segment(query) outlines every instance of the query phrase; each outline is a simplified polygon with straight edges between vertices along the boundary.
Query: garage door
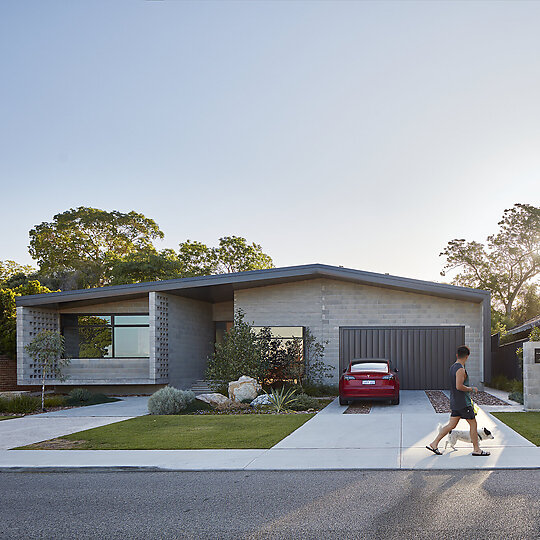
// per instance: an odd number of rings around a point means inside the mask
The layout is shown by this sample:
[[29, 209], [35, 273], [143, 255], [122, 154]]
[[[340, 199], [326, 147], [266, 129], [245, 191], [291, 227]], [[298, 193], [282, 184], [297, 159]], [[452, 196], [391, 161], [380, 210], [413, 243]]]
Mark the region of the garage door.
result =
[[400, 384], [402, 389], [449, 389], [448, 369], [455, 360], [456, 349], [464, 343], [464, 326], [428, 327], [424, 326], [414, 327], [340, 327], [340, 373], [346, 368], [350, 360], [357, 358], [381, 357], [390, 359], [393, 366], [399, 369]]

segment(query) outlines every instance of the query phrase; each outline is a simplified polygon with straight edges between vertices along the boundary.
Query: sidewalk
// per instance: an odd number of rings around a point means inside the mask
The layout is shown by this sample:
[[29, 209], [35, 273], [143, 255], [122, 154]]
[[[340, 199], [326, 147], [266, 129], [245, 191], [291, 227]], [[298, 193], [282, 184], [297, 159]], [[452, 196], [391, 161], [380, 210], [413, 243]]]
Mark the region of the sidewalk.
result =
[[[98, 468], [193, 471], [199, 470], [318, 470], [372, 469], [433, 470], [468, 469], [540, 468], [540, 449], [480, 408], [478, 424], [493, 431], [496, 439], [483, 442], [481, 446], [491, 452], [491, 456], [484, 458], [471, 456], [471, 444], [458, 443], [456, 451], [444, 450], [444, 444], [440, 446], [444, 456], [434, 456], [424, 447], [434, 438], [438, 423], [446, 423], [449, 415], [435, 413], [424, 393], [419, 391], [402, 391], [400, 406], [375, 405], [371, 413], [342, 415], [346, 408], [339, 406], [337, 399], [312, 419], [270, 449], [240, 450], [20, 450], [0, 451], [0, 470], [56, 470]], [[468, 425], [464, 421], [458, 425], [458, 429], [466, 429]], [[118, 420], [113, 418], [93, 418], [97, 421]], [[18, 421], [5, 420], [0, 425]]]

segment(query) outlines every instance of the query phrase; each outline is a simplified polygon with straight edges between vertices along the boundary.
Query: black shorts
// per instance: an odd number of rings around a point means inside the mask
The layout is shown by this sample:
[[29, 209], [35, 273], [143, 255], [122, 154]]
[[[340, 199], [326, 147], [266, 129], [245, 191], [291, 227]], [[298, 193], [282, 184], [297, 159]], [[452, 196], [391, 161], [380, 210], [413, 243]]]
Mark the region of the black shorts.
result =
[[460, 409], [451, 411], [451, 417], [460, 417], [463, 419], [474, 419], [475, 415], [474, 410], [472, 406], [467, 406], [467, 407]]

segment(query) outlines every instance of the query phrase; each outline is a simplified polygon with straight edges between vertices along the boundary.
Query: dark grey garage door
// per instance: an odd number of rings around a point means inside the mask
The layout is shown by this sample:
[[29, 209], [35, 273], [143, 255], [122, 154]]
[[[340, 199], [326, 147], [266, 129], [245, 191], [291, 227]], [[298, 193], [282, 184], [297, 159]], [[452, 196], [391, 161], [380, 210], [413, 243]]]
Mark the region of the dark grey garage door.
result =
[[390, 359], [393, 366], [399, 369], [400, 384], [402, 389], [449, 389], [448, 369], [454, 361], [457, 347], [464, 344], [464, 326], [428, 327], [424, 326], [414, 327], [340, 327], [340, 373], [346, 368], [351, 359], [358, 358], [381, 357]]

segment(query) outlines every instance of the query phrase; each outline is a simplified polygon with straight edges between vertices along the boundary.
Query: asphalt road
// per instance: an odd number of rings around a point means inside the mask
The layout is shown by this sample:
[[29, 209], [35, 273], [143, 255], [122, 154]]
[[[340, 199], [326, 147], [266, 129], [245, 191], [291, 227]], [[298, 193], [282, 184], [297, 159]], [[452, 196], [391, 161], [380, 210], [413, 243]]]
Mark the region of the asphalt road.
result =
[[383, 539], [444, 538], [461, 539], [535, 539], [540, 537], [540, 470], [528, 471], [432, 472], [382, 471], [209, 472], [173, 472], [0, 473], [0, 538], [51, 539], [77, 538], [124, 539], [185, 538], [248, 539], [268, 538], [285, 539]]

